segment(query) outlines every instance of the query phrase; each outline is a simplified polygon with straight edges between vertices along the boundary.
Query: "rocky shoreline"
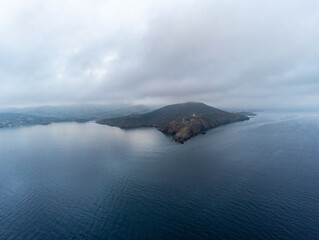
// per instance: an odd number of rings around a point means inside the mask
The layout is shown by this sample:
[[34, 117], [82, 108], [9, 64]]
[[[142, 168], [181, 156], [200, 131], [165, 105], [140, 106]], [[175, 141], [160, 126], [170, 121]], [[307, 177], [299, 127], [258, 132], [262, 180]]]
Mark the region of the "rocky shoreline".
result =
[[204, 133], [208, 130], [223, 125], [235, 122], [249, 120], [247, 116], [240, 114], [226, 112], [209, 106], [202, 103], [185, 103], [181, 104], [169, 105], [149, 113], [138, 115], [132, 115], [124, 117], [108, 119], [103, 119], [98, 121], [96, 123], [119, 127], [124, 129], [126, 128], [149, 127], [155, 127], [160, 131], [165, 134], [172, 136], [175, 141], [179, 143], [183, 143], [193, 137], [201, 133]]

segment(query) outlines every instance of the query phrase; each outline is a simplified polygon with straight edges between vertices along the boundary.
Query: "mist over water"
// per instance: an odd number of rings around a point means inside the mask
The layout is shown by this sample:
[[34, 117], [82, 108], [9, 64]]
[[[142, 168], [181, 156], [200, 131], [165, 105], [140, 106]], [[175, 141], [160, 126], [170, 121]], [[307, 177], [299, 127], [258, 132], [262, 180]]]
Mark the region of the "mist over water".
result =
[[183, 145], [172, 142], [171, 138], [152, 128], [125, 130], [92, 123], [63, 123], [40, 126], [0, 129], [0, 239], [218, 239], [317, 239], [319, 234], [319, 115], [303, 113], [261, 113], [256, 117], [244, 122], [235, 123], [208, 131], [206, 135], [200, 135], [191, 139]]

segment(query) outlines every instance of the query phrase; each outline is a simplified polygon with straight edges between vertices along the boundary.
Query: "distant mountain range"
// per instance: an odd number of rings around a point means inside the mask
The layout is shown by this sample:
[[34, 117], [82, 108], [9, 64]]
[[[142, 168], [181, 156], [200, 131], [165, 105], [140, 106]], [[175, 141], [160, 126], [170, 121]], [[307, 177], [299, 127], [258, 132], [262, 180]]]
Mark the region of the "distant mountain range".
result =
[[133, 114], [139, 114], [148, 112], [154, 109], [147, 106], [142, 105], [126, 106], [116, 106], [94, 105], [77, 105], [75, 106], [44, 106], [38, 107], [18, 108], [4, 109], [0, 111], [0, 128], [7, 127], [29, 126], [32, 125], [46, 125], [55, 122], [85, 122], [99, 119], [119, 117], [128, 115]]
[[56, 118], [44, 117], [32, 116], [32, 115], [16, 113], [0, 113], [0, 128], [7, 127], [27, 126], [39, 124], [37, 125], [46, 125], [56, 121], [58, 120]]
[[97, 123], [124, 128], [149, 127], [155, 127], [163, 133], [171, 135], [176, 142], [183, 143], [194, 136], [198, 135], [200, 133], [205, 133], [206, 130], [234, 122], [248, 120], [249, 118], [243, 114], [231, 113], [209, 106], [203, 103], [191, 102], [169, 105], [145, 114], [132, 115], [108, 119], [103, 119], [97, 120]]

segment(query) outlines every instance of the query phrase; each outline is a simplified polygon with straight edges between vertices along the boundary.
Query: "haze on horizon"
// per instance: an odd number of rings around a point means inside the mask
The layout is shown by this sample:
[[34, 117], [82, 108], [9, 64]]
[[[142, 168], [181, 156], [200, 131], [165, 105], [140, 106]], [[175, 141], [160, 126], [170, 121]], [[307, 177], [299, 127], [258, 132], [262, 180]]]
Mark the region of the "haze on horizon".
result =
[[319, 95], [319, 2], [314, 0], [303, 1], [299, 0], [245, 0], [241, 1], [229, 0], [183, 0], [177, 1], [160, 0], [149, 1], [143, 0], [131, 1], [117, 0], [71, 1], [14, 0], [2, 2], [0, 12], [0, 107], [81, 103], [107, 103], [162, 104], [187, 101], [201, 101], [216, 107], [273, 108], [307, 108], [318, 109]]

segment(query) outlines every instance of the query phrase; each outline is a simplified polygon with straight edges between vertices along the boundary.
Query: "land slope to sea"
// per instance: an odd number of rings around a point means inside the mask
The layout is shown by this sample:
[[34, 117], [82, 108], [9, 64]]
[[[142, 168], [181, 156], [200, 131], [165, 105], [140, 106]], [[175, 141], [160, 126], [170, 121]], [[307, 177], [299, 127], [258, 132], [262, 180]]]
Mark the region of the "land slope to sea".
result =
[[47, 125], [51, 123], [64, 122], [85, 122], [94, 120], [102, 118], [111, 118], [130, 115], [131, 114], [139, 114], [149, 112], [154, 109], [150, 107], [141, 105], [127, 106], [116, 106], [94, 105], [76, 105], [72, 106], [44, 106], [36, 107], [0, 109], [0, 128], [11, 127], [29, 126], [36, 125]]
[[108, 119], [101, 119], [96, 121], [97, 123], [124, 128], [151, 127], [155, 127], [163, 133], [171, 135], [176, 142], [183, 143], [189, 139], [201, 133], [205, 133], [206, 130], [234, 122], [248, 120], [249, 118], [241, 114], [231, 113], [209, 106], [203, 103], [191, 102], [176, 104], [166, 106], [148, 113]]

